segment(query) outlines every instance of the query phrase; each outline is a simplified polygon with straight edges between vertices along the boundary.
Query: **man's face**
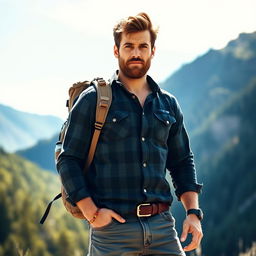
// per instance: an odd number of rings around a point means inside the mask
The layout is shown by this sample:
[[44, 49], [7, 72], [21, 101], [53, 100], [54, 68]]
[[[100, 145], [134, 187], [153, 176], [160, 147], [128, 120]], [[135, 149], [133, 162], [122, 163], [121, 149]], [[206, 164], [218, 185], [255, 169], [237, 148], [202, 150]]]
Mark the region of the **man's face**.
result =
[[129, 78], [136, 79], [143, 77], [147, 72], [151, 64], [151, 60], [154, 55], [155, 48], [152, 49], [151, 44], [150, 35], [149, 31], [142, 31], [138, 32], [126, 34], [122, 34], [119, 50], [116, 45], [114, 48], [114, 54], [117, 59], [118, 57], [119, 66], [120, 70], [125, 76]]

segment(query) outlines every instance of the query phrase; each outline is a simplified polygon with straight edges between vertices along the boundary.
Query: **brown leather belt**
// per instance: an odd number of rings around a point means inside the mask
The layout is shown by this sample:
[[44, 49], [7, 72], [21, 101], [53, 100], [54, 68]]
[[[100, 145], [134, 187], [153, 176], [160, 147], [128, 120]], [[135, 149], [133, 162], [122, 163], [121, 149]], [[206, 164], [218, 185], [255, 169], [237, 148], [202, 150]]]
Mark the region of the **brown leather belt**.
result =
[[169, 210], [169, 204], [165, 203], [141, 203], [143, 204], [139, 204], [136, 209], [136, 215], [139, 217], [147, 217], [161, 213], [161, 212]]

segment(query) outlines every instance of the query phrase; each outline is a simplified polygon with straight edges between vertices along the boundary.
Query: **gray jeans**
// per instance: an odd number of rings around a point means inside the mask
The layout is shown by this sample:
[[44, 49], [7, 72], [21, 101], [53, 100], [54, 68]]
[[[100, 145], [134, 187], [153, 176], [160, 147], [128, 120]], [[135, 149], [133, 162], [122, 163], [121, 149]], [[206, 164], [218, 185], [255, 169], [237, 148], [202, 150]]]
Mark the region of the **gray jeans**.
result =
[[175, 256], [185, 256], [178, 238], [175, 228], [175, 221], [170, 212], [166, 211], [156, 215], [155, 216], [139, 218], [135, 216], [124, 217], [127, 221], [124, 223], [120, 223], [113, 218], [111, 223], [101, 228], [90, 228], [90, 234], [89, 251], [87, 256], [147, 256], [156, 256], [162, 255]]

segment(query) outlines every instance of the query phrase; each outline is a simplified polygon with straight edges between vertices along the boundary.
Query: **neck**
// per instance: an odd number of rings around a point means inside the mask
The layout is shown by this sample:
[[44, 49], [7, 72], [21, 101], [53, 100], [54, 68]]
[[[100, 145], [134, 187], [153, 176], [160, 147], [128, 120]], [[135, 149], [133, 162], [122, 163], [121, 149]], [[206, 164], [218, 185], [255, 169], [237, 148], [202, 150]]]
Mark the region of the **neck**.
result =
[[126, 77], [122, 72], [123, 71], [119, 71], [119, 76], [118, 74], [119, 79], [122, 83], [130, 92], [135, 94], [139, 93], [144, 90], [148, 90], [149, 88], [145, 74], [143, 77], [136, 79]]

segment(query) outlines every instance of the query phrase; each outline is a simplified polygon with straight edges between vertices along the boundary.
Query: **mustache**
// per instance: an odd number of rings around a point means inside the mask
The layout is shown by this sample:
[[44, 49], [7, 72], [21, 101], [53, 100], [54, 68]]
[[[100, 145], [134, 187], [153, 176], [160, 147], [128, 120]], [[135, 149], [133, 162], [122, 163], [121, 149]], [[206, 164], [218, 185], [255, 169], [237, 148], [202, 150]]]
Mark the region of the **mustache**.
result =
[[132, 59], [128, 60], [128, 62], [137, 61], [143, 62], [144, 64], [144, 60], [139, 58], [130, 58]]

